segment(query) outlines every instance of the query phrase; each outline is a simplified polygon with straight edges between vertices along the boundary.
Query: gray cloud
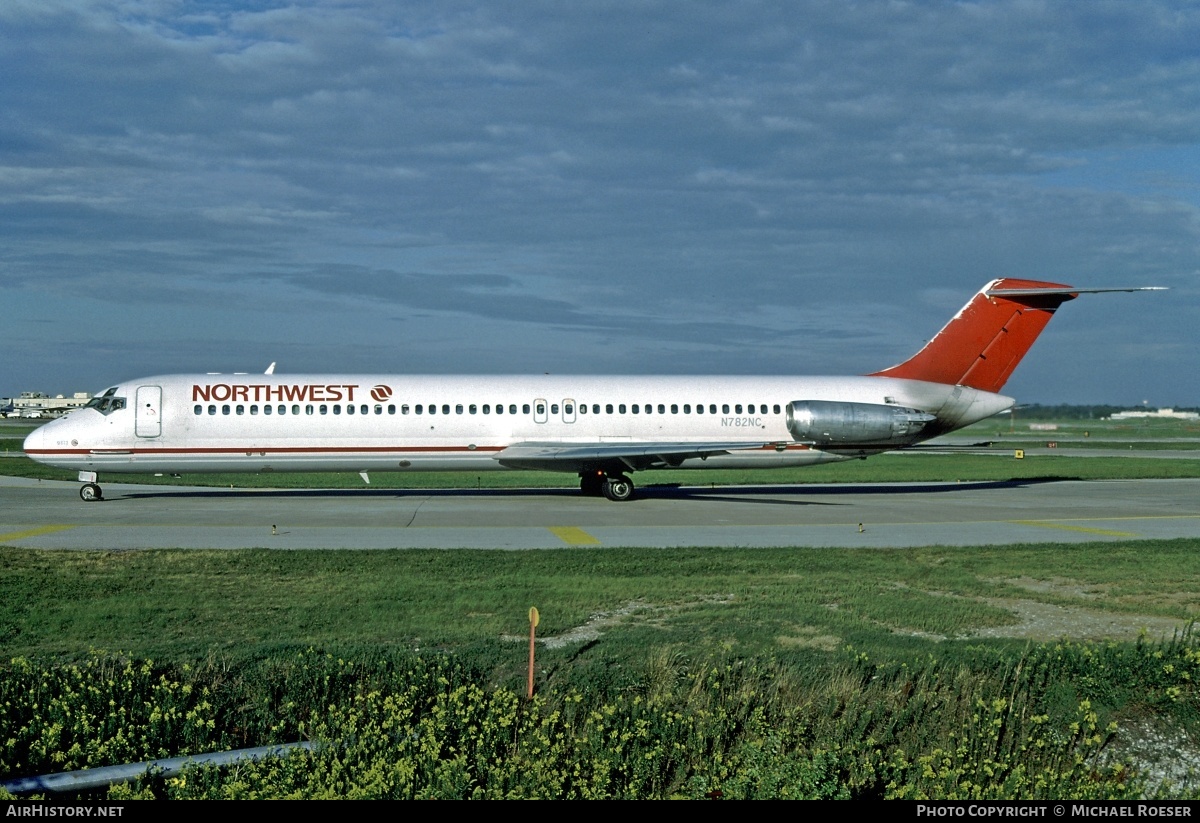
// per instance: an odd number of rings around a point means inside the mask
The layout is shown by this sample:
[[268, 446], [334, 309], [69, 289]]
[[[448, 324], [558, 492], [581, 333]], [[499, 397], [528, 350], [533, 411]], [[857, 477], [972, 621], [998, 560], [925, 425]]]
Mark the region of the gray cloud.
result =
[[[1091, 285], [1155, 282], [1176, 287], [1168, 300], [1119, 296], [1070, 305], [1013, 383], [1028, 399], [1127, 402], [1155, 392], [1200, 396], [1191, 361], [1199, 200], [1200, 12], [1187, 2], [763, 3], [10, 2], [0, 6], [0, 308], [6, 327], [33, 336], [49, 310], [73, 324], [63, 344], [83, 339], [118, 317], [129, 348], [153, 351], [173, 367], [207, 370], [209, 360], [260, 360], [263, 346], [290, 347], [297, 368], [535, 371], [864, 371], [897, 361], [929, 335], [987, 279], [1015, 274]], [[151, 357], [108, 347], [58, 352], [55, 339], [24, 353], [0, 394], [21, 391], [34, 378], [69, 389], [129, 362], [163, 372]], [[1078, 356], [1081, 345], [1111, 363], [1056, 380], [1048, 366]], [[404, 328], [403, 359], [382, 338]]]

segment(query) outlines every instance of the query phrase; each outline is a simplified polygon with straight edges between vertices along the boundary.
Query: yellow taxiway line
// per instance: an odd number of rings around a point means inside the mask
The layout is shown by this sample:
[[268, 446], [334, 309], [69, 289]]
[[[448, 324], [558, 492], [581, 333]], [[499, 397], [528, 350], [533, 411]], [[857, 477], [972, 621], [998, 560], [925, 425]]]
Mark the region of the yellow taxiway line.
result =
[[1017, 524], [1031, 526], [1072, 531], [1109, 536], [1126, 537], [1139, 537], [1136, 533], [1080, 526], [1074, 526], [1063, 523], [1059, 523], [1040, 521], [1034, 521], [1016, 520], [1011, 522]]
[[568, 545], [600, 545], [601, 541], [579, 528], [575, 527], [548, 527], [548, 530]]
[[0, 534], [0, 543], [23, 539], [76, 528], [76, 525], [71, 525], [48, 525], [24, 531], [14, 532], [4, 534]]

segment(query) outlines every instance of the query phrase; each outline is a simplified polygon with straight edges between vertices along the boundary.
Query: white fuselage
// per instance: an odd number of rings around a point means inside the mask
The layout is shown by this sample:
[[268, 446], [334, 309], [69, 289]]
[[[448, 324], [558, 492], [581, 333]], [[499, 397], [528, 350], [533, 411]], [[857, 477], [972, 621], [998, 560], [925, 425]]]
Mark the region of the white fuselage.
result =
[[[111, 402], [91, 405], [38, 428], [25, 442], [27, 454], [45, 464], [91, 472], [206, 472], [487, 470], [505, 468], [497, 455], [515, 445], [745, 443], [759, 446], [670, 462], [680, 467], [785, 467], [847, 459], [885, 450], [822, 449], [794, 440], [784, 416], [790, 402], [814, 400], [905, 407], [936, 415], [919, 439], [923, 440], [986, 418], [1012, 406], [1011, 398], [962, 386], [882, 377], [253, 375], [162, 375], [126, 382], [105, 393]], [[545, 467], [576, 471], [572, 465]]]

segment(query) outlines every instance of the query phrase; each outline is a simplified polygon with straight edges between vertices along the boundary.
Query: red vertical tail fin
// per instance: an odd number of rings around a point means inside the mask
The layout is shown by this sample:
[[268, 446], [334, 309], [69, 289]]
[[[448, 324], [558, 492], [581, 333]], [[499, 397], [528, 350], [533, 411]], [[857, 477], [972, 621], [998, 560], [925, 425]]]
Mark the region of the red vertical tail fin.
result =
[[1061, 304], [1083, 291], [1096, 291], [1047, 282], [1013, 279], [1000, 279], [989, 283], [916, 354], [907, 361], [871, 375], [920, 380], [952, 385], [962, 385], [988, 392], [998, 392]]

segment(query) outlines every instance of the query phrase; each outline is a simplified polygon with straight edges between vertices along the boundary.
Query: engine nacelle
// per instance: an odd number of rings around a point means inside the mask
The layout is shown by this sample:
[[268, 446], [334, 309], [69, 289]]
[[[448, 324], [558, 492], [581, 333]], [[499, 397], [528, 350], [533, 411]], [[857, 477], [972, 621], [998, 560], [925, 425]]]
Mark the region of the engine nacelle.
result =
[[914, 443], [928, 423], [937, 419], [935, 415], [909, 408], [888, 405], [830, 401], [803, 400], [790, 403], [787, 408], [786, 419], [788, 429], [796, 441], [814, 444], [821, 447], [885, 446], [898, 447]]

